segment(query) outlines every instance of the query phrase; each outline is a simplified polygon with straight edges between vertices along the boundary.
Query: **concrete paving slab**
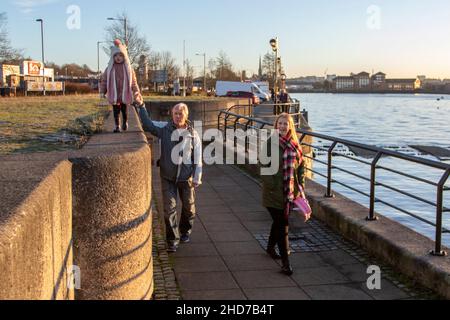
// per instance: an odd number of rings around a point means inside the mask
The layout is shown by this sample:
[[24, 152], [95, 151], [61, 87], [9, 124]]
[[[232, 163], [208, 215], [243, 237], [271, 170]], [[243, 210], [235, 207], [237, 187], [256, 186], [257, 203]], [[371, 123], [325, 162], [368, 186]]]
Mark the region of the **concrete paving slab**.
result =
[[227, 267], [220, 256], [211, 256], [209, 257], [175, 257], [174, 262], [174, 268], [177, 273], [194, 273], [201, 272], [199, 273], [208, 272], [223, 272], [228, 271]]
[[272, 288], [293, 287], [297, 287], [296, 283], [289, 277], [285, 275], [280, 272], [275, 272], [270, 270], [266, 270], [258, 271], [252, 270], [254, 271], [237, 271], [233, 272], [233, 276], [235, 277], [237, 282], [241, 288]]
[[230, 272], [207, 272], [205, 273], [177, 273], [177, 279], [179, 284], [183, 291], [200, 290], [217, 290], [236, 289], [240, 289]]
[[294, 270], [301, 269], [307, 269], [319, 267], [329, 267], [330, 265], [322, 259], [321, 258], [317, 253], [295, 253], [290, 256], [290, 262]]
[[203, 215], [199, 216], [200, 220], [205, 224], [211, 222], [219, 223], [220, 222], [239, 222], [239, 219], [234, 215], [230, 215], [226, 214], [228, 215]]
[[359, 282], [366, 282], [367, 280], [370, 276], [367, 272], [367, 266], [360, 263], [356, 264], [344, 265], [336, 266], [335, 264], [335, 268], [344, 275], [352, 281]]
[[270, 232], [272, 225], [272, 220], [266, 219], [263, 221], [243, 221], [242, 224], [250, 231], [254, 233], [267, 232], [271, 233]]
[[244, 289], [244, 291], [249, 300], [270, 301], [297, 300], [295, 301], [308, 300], [312, 299], [301, 289], [297, 287], [286, 287], [284, 288], [266, 288], [248, 289]]
[[203, 232], [194, 231], [191, 235], [190, 240], [190, 244], [211, 243], [211, 240], [209, 236], [206, 232], [207, 231]]
[[231, 231], [236, 232], [247, 232], [247, 231], [240, 222], [205, 222], [204, 224], [207, 229], [209, 233], [223, 232], [227, 232]]
[[237, 289], [233, 289], [229, 290], [213, 290], [191, 291], [182, 291], [182, 296], [184, 300], [193, 301], [233, 301], [248, 300], [242, 291], [243, 290]]
[[339, 272], [333, 267], [323, 267], [295, 270], [294, 269], [294, 274], [292, 277], [297, 283], [300, 287], [315, 285], [323, 285], [338, 284], [349, 283], [350, 281], [349, 279]]
[[262, 254], [265, 252], [259, 244], [255, 241], [245, 242], [224, 242], [215, 244], [220, 255], [232, 255], [255, 254]]
[[189, 243], [191, 244], [186, 244], [181, 246], [177, 252], [172, 255], [175, 257], [198, 257], [215, 256], [219, 255], [216, 249], [212, 243]]
[[266, 211], [261, 211], [259, 212], [241, 212], [235, 213], [235, 216], [238, 217], [241, 222], [250, 221], [264, 221], [272, 224], [272, 220], [269, 213]]
[[251, 211], [257, 212], [261, 212], [268, 211], [262, 205], [256, 204], [246, 203], [248, 204], [242, 203], [232, 203], [234, 204], [230, 204], [229, 206], [233, 213], [240, 213], [244, 212], [245, 213]]
[[232, 230], [216, 232], [213, 231], [209, 233], [209, 237], [211, 238], [213, 242], [219, 243], [223, 243], [240, 242], [251, 241], [254, 239], [252, 235], [247, 231], [239, 229], [240, 230]]
[[362, 283], [361, 286], [362, 290], [376, 300], [399, 300], [406, 299], [410, 298], [409, 294], [397, 287], [389, 281], [382, 279], [381, 282], [381, 290], [368, 290], [366, 282]]
[[219, 215], [226, 214], [233, 214], [232, 209], [227, 206], [218, 205], [216, 206], [204, 206], [198, 209], [199, 213], [199, 214], [206, 215], [214, 215], [221, 214]]
[[222, 256], [229, 270], [234, 271], [248, 271], [255, 270], [253, 271], [267, 270], [271, 270], [274, 272], [278, 272], [280, 267], [277, 263], [266, 254], [252, 254], [250, 255], [240, 255]]
[[357, 260], [352, 256], [346, 252], [342, 250], [335, 250], [333, 251], [323, 252], [319, 253], [319, 254], [322, 259], [330, 264], [334, 265], [338, 265], [353, 264], [358, 263], [358, 260]]
[[301, 287], [306, 293], [309, 296], [314, 300], [373, 300], [370, 296], [363, 291], [358, 285], [352, 284], [347, 284], [343, 285], [331, 285], [309, 286]]

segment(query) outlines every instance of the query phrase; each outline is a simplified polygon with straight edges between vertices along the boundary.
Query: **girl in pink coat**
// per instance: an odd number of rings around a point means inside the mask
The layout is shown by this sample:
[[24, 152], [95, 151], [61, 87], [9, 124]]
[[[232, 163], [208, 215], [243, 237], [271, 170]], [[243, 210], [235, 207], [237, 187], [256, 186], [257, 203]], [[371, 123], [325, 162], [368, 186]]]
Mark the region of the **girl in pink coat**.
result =
[[123, 120], [122, 125], [122, 130], [124, 131], [128, 130], [128, 114], [127, 109], [134, 101], [141, 105], [143, 103], [141, 94], [137, 82], [135, 73], [130, 62], [126, 46], [123, 45], [120, 40], [115, 40], [114, 45], [111, 49], [111, 58], [108, 66], [102, 76], [100, 88], [100, 93], [105, 95], [110, 104], [113, 106], [116, 128], [113, 132], [117, 133], [121, 132], [120, 119], [120, 114], [122, 113]]

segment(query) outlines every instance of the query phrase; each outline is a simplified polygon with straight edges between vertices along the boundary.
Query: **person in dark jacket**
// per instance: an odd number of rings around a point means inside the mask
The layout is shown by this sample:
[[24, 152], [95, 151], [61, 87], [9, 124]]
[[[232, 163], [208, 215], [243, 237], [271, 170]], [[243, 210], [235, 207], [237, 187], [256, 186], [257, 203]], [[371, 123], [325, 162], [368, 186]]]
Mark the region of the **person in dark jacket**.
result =
[[[178, 104], [172, 110], [172, 119], [169, 123], [163, 122], [153, 122], [144, 106], [140, 106], [138, 110], [144, 130], [161, 139], [161, 148], [160, 171], [165, 214], [166, 232], [166, 238], [169, 252], [176, 252], [180, 242], [187, 243], [189, 242], [196, 215], [195, 200], [195, 188], [199, 187], [202, 183], [202, 143], [199, 136], [188, 119], [189, 111], [187, 105], [183, 104]], [[182, 204], [182, 211], [180, 223], [178, 223], [177, 210], [177, 198], [179, 192]], [[176, 155], [176, 159], [172, 158]]]
[[[274, 259], [282, 259], [282, 272], [287, 275], [292, 275], [293, 271], [289, 261], [289, 217], [293, 200], [302, 195], [299, 185], [304, 189], [305, 183], [305, 169], [302, 152], [295, 128], [293, 118], [289, 114], [283, 113], [276, 118], [275, 125], [276, 133], [271, 136], [263, 148], [263, 153], [271, 159], [271, 163], [265, 165], [261, 164], [262, 167], [271, 167], [274, 161], [278, 161], [278, 171], [273, 175], [264, 175], [262, 172], [263, 190], [263, 206], [267, 208], [273, 218], [273, 223], [267, 249], [267, 253]], [[277, 254], [275, 248], [277, 245], [281, 255]], [[279, 152], [274, 152], [273, 147], [277, 147]]]

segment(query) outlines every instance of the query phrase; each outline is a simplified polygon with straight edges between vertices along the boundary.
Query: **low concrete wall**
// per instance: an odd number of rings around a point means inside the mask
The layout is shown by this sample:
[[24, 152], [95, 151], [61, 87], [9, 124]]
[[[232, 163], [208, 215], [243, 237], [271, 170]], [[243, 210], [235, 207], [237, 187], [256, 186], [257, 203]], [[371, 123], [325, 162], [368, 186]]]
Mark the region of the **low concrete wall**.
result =
[[37, 162], [30, 157], [29, 161], [1, 161], [2, 169], [0, 176], [0, 299], [33, 299], [38, 300], [61, 299], [73, 299], [74, 293], [72, 289], [68, 287], [68, 273], [73, 263], [72, 238], [72, 222], [71, 163], [67, 161], [56, 162], [52, 161]]
[[151, 193], [151, 154], [145, 137], [141, 131], [135, 112], [130, 109], [130, 132], [116, 135], [111, 133], [114, 127], [113, 118], [109, 119], [106, 125], [107, 134], [94, 136], [80, 154], [71, 157], [70, 160], [73, 164], [74, 224], [74, 242], [75, 264], [80, 267], [82, 275], [81, 289], [76, 291], [76, 298], [85, 300], [100, 299], [116, 300], [120, 299], [133, 300], [151, 298], [153, 291], [152, 225], [150, 209]]
[[[150, 209], [151, 191], [151, 153], [135, 112], [130, 108], [130, 131], [122, 134], [112, 134], [114, 125], [112, 117], [107, 120], [105, 133], [94, 136], [81, 151], [6, 156], [0, 157], [2, 168], [0, 175], [0, 291], [0, 299], [29, 299], [33, 300], [48, 299], [150, 299], [153, 293], [152, 224]], [[72, 265], [76, 265], [80, 269], [81, 289], [74, 291], [67, 287]]]
[[221, 98], [212, 100], [198, 101], [181, 100], [177, 101], [146, 101], [146, 109], [151, 113], [154, 120], [159, 121], [168, 121], [171, 117], [170, 112], [173, 106], [179, 103], [184, 103], [188, 105], [190, 113], [189, 118], [192, 121], [202, 121], [203, 125], [203, 129], [217, 128], [217, 123], [219, 112], [223, 110], [227, 110], [236, 105], [243, 105], [241, 106], [249, 105], [249, 99], [231, 99]]

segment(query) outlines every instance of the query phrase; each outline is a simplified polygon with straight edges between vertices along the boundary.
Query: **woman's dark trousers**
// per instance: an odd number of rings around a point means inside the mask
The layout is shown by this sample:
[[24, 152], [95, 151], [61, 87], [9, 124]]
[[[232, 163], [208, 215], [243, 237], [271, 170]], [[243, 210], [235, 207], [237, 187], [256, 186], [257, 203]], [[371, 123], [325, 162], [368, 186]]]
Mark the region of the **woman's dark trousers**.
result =
[[271, 208], [267, 208], [271, 215], [273, 220], [268, 246], [269, 248], [273, 248], [277, 245], [279, 249], [282, 260], [284, 265], [289, 263], [289, 257], [288, 253], [289, 247], [289, 219], [285, 215], [284, 209], [282, 210]]

